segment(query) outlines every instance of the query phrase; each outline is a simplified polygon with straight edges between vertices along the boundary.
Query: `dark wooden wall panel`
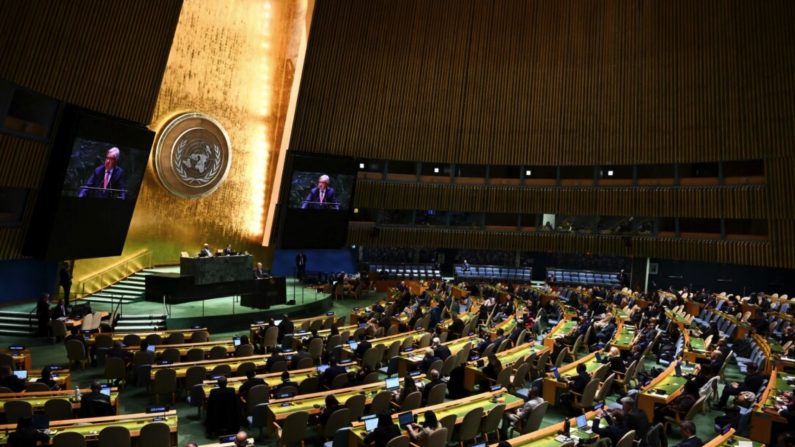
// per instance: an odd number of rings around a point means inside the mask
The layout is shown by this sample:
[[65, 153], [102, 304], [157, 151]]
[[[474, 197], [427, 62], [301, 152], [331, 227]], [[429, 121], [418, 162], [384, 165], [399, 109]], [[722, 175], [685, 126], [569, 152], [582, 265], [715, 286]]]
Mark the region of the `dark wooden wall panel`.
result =
[[[143, 0], [109, 1], [101, 0], [3, 0], [0, 4], [0, 77], [21, 86], [56, 99], [143, 124], [150, 122], [182, 5], [182, 0], [165, 0], [154, 2]], [[19, 258], [26, 230], [49, 156], [49, 145], [45, 142], [28, 140], [7, 134], [0, 134], [0, 187], [20, 187], [30, 189], [22, 224], [11, 228], [0, 228], [0, 260]]]

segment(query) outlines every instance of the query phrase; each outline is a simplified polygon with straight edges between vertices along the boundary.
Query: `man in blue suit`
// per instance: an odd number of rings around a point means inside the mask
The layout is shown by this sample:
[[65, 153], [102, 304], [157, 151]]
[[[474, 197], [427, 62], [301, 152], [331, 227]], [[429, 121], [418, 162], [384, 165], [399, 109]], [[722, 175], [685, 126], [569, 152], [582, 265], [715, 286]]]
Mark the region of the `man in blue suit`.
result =
[[107, 151], [104, 164], [96, 168], [81, 189], [78, 195], [79, 198], [91, 197], [92, 198], [114, 198], [122, 200], [126, 200], [126, 188], [124, 170], [118, 166], [120, 151], [117, 147], [113, 147]]
[[301, 208], [304, 209], [329, 209], [338, 210], [339, 206], [334, 189], [328, 186], [329, 182], [329, 176], [325, 175], [321, 175], [318, 181], [318, 185], [312, 189], [303, 202]]

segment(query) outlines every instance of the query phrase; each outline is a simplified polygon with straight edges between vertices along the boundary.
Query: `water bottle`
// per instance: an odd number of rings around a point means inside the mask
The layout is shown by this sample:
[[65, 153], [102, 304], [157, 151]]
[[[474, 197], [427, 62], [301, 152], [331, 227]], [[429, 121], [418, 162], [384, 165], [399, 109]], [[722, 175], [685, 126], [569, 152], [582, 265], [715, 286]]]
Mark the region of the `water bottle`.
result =
[[568, 418], [567, 417], [564, 421], [563, 430], [563, 434], [568, 437], [570, 434], [570, 422]]
[[75, 385], [75, 392], [74, 397], [76, 401], [82, 400], [81, 399], [81, 393], [78, 385]]

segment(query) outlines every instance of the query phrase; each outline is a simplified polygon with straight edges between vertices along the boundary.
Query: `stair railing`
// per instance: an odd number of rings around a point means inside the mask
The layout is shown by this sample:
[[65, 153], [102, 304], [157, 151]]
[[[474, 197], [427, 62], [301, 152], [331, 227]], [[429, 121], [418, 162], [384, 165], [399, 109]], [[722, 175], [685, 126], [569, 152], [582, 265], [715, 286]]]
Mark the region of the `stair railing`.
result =
[[139, 271], [152, 266], [152, 254], [148, 249], [144, 249], [138, 252], [124, 258], [112, 265], [100, 271], [80, 279], [76, 288], [79, 298], [95, 293]]

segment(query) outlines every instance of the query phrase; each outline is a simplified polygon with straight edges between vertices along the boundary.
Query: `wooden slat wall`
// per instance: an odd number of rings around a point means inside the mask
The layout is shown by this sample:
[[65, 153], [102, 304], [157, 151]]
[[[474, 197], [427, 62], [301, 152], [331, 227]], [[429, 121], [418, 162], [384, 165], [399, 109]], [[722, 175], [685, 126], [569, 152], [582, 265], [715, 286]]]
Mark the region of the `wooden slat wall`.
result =
[[579, 188], [536, 187], [399, 183], [392, 183], [373, 180], [358, 179], [354, 205], [358, 208], [391, 209], [430, 209], [496, 213], [560, 213], [572, 215], [587, 215], [640, 216], [759, 219], [766, 217], [766, 191], [764, 186], [724, 187], [699, 187]]
[[315, 11], [291, 144], [293, 149], [385, 159], [488, 164], [623, 164], [756, 159], [784, 155], [795, 140], [791, 118], [795, 113], [791, 90], [795, 85], [792, 66], [795, 55], [791, 29], [795, 19], [795, 2], [784, 0], [753, 2], [745, 0], [646, 0], [642, 1], [450, 0], [319, 0]]
[[[54, 1], [50, 0], [3, 0], [0, 5], [0, 78], [51, 97], [111, 115], [141, 123], [148, 123], [152, 115], [183, 0], [127, 0], [123, 1], [89, 0]], [[0, 133], [0, 187], [22, 187], [31, 189], [21, 227], [0, 228], [0, 260], [15, 259], [21, 257], [21, 247], [49, 155], [48, 144]]]
[[[355, 201], [358, 207], [443, 209], [488, 212], [533, 212], [709, 218], [768, 219], [769, 243], [648, 239], [633, 244], [633, 254], [795, 268], [795, 221], [790, 211], [795, 193], [793, 150], [795, 146], [795, 96], [795, 41], [792, 37], [795, 3], [790, 0], [749, 1], [745, 0], [644, 0], [640, 1], [454, 0], [317, 0], [290, 145], [291, 149], [372, 159], [499, 165], [604, 165], [709, 162], [763, 159], [767, 185], [718, 188], [528, 188], [445, 185], [412, 185], [360, 180]], [[539, 236], [487, 233], [462, 236], [453, 230], [388, 229], [384, 233], [390, 244], [495, 248], [523, 248], [624, 253], [614, 240], [579, 236]], [[351, 231], [352, 242], [383, 244], [357, 232]]]

